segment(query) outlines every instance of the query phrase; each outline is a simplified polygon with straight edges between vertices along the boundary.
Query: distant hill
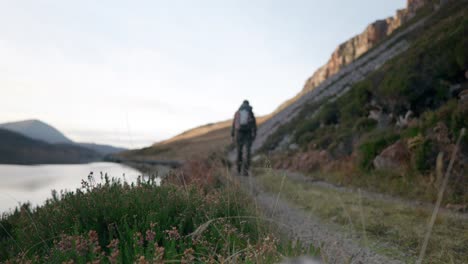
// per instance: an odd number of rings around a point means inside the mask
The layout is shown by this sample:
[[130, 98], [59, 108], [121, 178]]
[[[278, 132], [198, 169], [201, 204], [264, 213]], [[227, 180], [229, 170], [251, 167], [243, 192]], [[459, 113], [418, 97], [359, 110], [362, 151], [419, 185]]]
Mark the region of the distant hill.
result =
[[73, 143], [79, 146], [93, 150], [103, 155], [105, 155], [117, 153], [128, 150], [126, 148], [116, 147], [108, 145], [104, 145], [92, 143]]
[[39, 120], [31, 119], [32, 120], [27, 120], [0, 124], [0, 128], [6, 129], [15, 132], [19, 133], [30, 138], [42, 141], [53, 144], [58, 143], [66, 143], [70, 144], [74, 142], [65, 136], [65, 135], [55, 128]]
[[92, 150], [74, 145], [62, 143], [58, 144], [51, 144], [30, 138], [20, 134], [4, 129], [0, 129], [0, 164], [60, 164], [83, 163], [100, 160], [101, 155]]
[[[133, 160], [138, 159], [165, 161], [183, 161], [195, 157], [206, 157], [214, 152], [224, 151], [231, 143], [230, 129], [231, 129], [232, 120], [228, 120], [226, 121], [212, 123], [197, 127], [184, 132], [174, 137], [164, 141], [156, 143], [151, 146], [145, 148], [123, 152], [113, 156], [117, 158], [129, 159]], [[267, 117], [257, 117], [257, 125], [259, 126], [265, 121]]]
[[27, 120], [0, 124], [0, 128], [6, 129], [23, 135], [33, 139], [39, 140], [47, 143], [54, 144], [73, 144], [82, 147], [90, 149], [99, 153], [99, 154], [106, 155], [124, 151], [127, 149], [123, 148], [107, 145], [103, 145], [92, 143], [83, 143], [75, 142], [68, 138], [61, 132], [59, 130], [48, 124], [39, 120], [33, 119]]

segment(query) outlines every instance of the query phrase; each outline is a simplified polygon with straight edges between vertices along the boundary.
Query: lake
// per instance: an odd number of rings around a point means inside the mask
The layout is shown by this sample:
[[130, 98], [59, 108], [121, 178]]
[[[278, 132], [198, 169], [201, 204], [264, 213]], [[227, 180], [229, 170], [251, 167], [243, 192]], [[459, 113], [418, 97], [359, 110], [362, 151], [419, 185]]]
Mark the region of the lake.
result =
[[16, 207], [20, 203], [30, 202], [34, 206], [43, 204], [47, 198], [51, 198], [51, 191], [55, 190], [59, 191], [64, 190], [74, 191], [81, 186], [81, 180], [88, 180], [88, 175], [92, 172], [96, 182], [100, 182], [100, 175], [106, 173], [109, 177], [124, 179], [128, 182], [135, 182], [138, 177], [141, 173], [135, 169], [122, 164], [105, 162], [97, 162], [97, 163], [65, 165], [10, 165], [0, 164], [0, 213], [8, 212]]

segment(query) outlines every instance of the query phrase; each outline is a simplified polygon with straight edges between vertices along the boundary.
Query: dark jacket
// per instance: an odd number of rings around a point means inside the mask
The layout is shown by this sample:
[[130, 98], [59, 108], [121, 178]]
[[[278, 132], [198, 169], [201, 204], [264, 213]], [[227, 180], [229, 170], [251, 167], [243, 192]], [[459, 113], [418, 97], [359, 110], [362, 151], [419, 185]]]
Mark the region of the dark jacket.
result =
[[231, 136], [234, 137], [238, 131], [239, 127], [239, 120], [240, 116], [239, 111], [244, 110], [248, 110], [250, 115], [249, 119], [248, 128], [249, 129], [253, 139], [255, 139], [256, 135], [257, 128], [256, 119], [252, 110], [252, 107], [248, 104], [243, 103], [237, 112], [235, 113], [232, 125], [231, 132]]

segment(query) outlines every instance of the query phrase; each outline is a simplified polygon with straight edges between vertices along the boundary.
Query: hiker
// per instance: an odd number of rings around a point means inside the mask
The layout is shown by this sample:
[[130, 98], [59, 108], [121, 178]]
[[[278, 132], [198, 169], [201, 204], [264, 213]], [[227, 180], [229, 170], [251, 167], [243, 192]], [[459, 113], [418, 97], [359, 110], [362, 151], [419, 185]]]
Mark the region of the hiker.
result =
[[[252, 143], [256, 136], [257, 128], [256, 120], [248, 101], [244, 99], [244, 101], [239, 109], [235, 114], [232, 126], [231, 132], [232, 140], [236, 143], [237, 149], [237, 172], [247, 177], [250, 164], [251, 154], [251, 149]], [[243, 161], [243, 151], [244, 145], [246, 148], [246, 157]]]

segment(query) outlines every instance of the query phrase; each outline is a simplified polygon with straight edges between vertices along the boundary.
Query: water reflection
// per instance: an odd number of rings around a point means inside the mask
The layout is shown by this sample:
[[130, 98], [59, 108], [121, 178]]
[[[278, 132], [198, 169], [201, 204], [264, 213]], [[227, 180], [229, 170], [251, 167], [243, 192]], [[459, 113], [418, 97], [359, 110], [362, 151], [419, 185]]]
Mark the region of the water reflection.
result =
[[66, 165], [40, 165], [34, 166], [12, 165], [6, 165], [0, 164], [0, 213], [7, 212], [15, 208], [20, 203], [30, 202], [34, 206], [43, 204], [45, 200], [51, 197], [51, 191], [55, 190], [59, 191], [64, 190], [73, 191], [81, 187], [81, 180], [88, 180], [88, 175], [92, 174], [96, 181], [99, 182], [101, 175], [107, 174], [109, 178], [116, 178], [130, 182], [136, 182], [137, 178], [142, 174], [139, 171], [127, 166], [121, 164], [102, 162], [97, 163]]

